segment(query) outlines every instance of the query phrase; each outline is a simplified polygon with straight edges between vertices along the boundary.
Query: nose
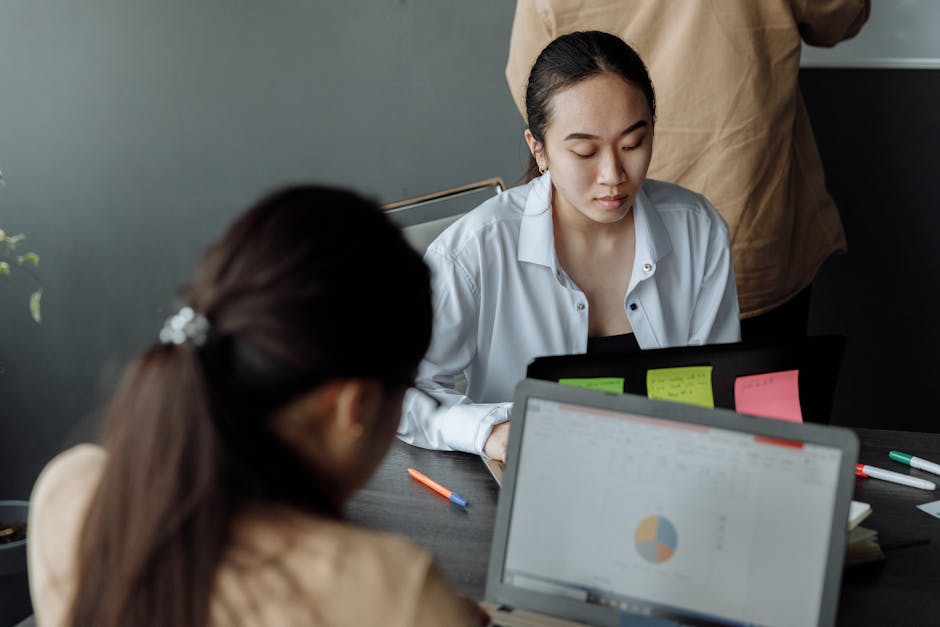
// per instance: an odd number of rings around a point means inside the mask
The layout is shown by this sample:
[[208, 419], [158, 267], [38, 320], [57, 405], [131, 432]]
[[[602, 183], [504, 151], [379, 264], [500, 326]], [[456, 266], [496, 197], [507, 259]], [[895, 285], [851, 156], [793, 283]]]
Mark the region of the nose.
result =
[[599, 163], [598, 176], [598, 183], [605, 186], [615, 187], [622, 184], [626, 181], [626, 172], [619, 158], [619, 153], [615, 150], [605, 151]]

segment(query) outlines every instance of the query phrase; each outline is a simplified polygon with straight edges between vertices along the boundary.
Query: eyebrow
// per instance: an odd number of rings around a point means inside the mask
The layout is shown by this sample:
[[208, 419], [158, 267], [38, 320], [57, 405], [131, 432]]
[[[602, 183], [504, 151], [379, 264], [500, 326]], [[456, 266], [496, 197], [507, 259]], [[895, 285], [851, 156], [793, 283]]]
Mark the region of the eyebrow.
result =
[[[565, 137], [563, 141], [574, 140], [572, 139], [583, 140], [592, 140], [599, 139], [599, 137], [595, 135], [584, 133], [571, 133]], [[621, 136], [627, 135], [640, 128], [649, 126], [649, 123], [645, 120], [641, 120], [626, 128], [621, 134]]]

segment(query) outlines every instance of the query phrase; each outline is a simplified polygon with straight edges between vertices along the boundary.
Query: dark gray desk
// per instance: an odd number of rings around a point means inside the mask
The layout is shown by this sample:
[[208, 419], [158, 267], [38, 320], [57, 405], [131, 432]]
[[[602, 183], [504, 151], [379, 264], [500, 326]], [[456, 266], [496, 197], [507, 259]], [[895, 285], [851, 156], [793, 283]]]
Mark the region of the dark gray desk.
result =
[[[871, 503], [874, 512], [861, 525], [878, 531], [880, 544], [884, 547], [914, 539], [929, 539], [931, 544], [884, 551], [887, 558], [883, 565], [870, 568], [863, 566], [847, 570], [844, 575], [839, 611], [839, 624], [844, 625], [940, 625], [940, 521], [916, 509], [916, 505], [940, 499], [940, 490], [931, 492], [871, 479], [856, 479], [855, 499]], [[856, 429], [862, 443], [859, 462], [925, 478], [940, 484], [940, 477], [905, 467], [888, 459], [888, 451], [896, 449], [932, 460], [940, 460], [940, 434], [866, 429]]]
[[[477, 599], [483, 597], [486, 572], [499, 489], [476, 455], [428, 451], [397, 442], [370, 483], [352, 501], [347, 510], [348, 518], [361, 524], [402, 534], [431, 550], [445, 573], [461, 593]], [[874, 567], [860, 566], [845, 572], [838, 624], [847, 626], [940, 624], [940, 521], [916, 509], [914, 505], [940, 499], [940, 492], [930, 492], [870, 479], [857, 479], [855, 498], [872, 504], [874, 513], [862, 524], [878, 531], [882, 546], [913, 539], [929, 538], [930, 544], [886, 551], [887, 561]], [[862, 445], [860, 462], [905, 472], [906, 468], [887, 459], [887, 451], [897, 449], [935, 461], [940, 459], [940, 434], [858, 429]], [[413, 466], [467, 498], [471, 506], [466, 510], [452, 504], [410, 479], [406, 469]], [[930, 478], [931, 474], [910, 471], [914, 474]]]

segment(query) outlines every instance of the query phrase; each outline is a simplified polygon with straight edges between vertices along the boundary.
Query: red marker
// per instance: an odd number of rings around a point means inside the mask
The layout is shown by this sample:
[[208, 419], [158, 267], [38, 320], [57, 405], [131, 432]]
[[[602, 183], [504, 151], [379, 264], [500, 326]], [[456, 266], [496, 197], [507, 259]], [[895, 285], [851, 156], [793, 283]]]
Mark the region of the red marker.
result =
[[855, 472], [857, 476], [865, 478], [870, 477], [926, 490], [933, 490], [937, 487], [934, 483], [923, 479], [863, 464], [857, 464]]

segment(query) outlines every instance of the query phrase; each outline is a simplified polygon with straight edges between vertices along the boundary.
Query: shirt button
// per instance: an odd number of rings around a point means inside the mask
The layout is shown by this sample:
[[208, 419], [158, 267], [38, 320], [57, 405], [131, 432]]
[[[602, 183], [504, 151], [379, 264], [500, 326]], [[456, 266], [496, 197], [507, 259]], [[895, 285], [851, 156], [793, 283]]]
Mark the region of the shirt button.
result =
[[583, 302], [579, 302], [578, 304], [577, 302], [577, 307], [578, 311], [583, 311], [585, 308], [585, 306]]
[[631, 311], [635, 311], [637, 309], [637, 305], [635, 303], [631, 303], [629, 306], [629, 307]]
[[652, 270], [653, 266], [649, 263], [645, 263], [643, 266], [643, 270], [647, 272], [653, 271]]

